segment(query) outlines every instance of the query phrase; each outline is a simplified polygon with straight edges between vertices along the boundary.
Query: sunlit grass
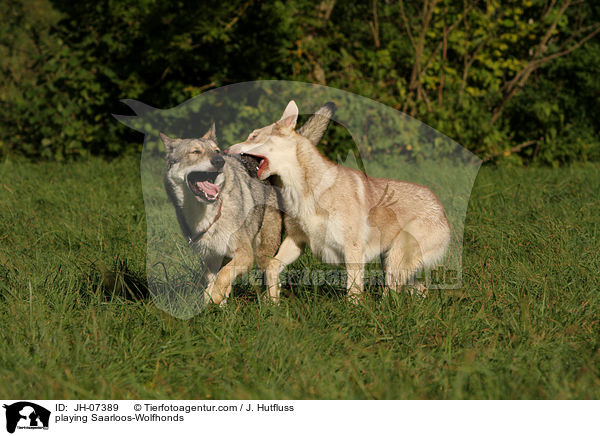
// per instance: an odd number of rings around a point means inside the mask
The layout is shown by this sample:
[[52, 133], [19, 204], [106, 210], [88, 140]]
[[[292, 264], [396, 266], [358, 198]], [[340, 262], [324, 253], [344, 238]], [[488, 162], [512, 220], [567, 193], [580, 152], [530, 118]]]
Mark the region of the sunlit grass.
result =
[[[0, 164], [0, 343], [0, 396], [7, 398], [544, 398], [597, 398], [600, 391], [599, 257], [600, 167], [589, 165], [557, 169], [482, 169], [475, 184], [466, 224], [462, 290], [433, 292], [427, 299], [395, 294], [389, 301], [370, 297], [362, 307], [350, 306], [336, 289], [293, 286], [278, 308], [264, 303], [250, 286], [239, 286], [226, 308], [209, 308], [186, 322], [157, 309], [151, 298], [129, 299], [126, 295], [144, 287], [146, 260], [146, 227], [138, 160], [128, 159], [109, 163], [99, 160], [73, 164], [38, 164], [7, 162]], [[313, 269], [320, 265], [307, 254], [297, 262]]]

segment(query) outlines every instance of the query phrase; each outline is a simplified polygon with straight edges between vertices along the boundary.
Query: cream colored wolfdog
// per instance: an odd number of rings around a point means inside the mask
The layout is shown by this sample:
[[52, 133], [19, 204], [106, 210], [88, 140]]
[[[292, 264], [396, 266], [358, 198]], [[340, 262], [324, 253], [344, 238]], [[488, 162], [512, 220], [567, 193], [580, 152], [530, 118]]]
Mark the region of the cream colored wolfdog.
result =
[[[324, 157], [310, 141], [294, 132], [299, 111], [294, 101], [290, 101], [280, 120], [273, 124], [253, 131], [245, 141], [229, 147], [227, 152], [251, 155], [259, 161], [257, 176], [261, 181], [275, 174], [281, 179], [283, 203], [287, 214], [291, 216], [294, 225], [287, 228], [288, 234], [268, 270], [277, 275], [300, 255], [305, 245], [309, 245], [313, 253], [326, 263], [342, 263], [346, 265], [348, 298], [355, 303], [363, 290], [364, 264], [380, 256], [383, 263], [387, 287], [398, 291], [414, 273], [422, 268], [430, 266], [443, 257], [450, 238], [450, 230], [443, 206], [433, 192], [426, 187], [406, 182], [369, 177], [362, 172], [335, 164]], [[279, 296], [279, 286], [269, 292], [275, 301]]]

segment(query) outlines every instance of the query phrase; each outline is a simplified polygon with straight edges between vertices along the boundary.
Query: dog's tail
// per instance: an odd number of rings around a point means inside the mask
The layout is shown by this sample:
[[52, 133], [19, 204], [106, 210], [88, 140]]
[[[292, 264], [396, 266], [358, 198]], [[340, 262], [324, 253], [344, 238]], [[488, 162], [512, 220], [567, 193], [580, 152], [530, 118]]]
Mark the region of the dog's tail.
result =
[[323, 136], [335, 111], [335, 104], [331, 102], [328, 102], [318, 109], [307, 121], [302, 127], [298, 129], [297, 133], [309, 139], [313, 145], [317, 145]]

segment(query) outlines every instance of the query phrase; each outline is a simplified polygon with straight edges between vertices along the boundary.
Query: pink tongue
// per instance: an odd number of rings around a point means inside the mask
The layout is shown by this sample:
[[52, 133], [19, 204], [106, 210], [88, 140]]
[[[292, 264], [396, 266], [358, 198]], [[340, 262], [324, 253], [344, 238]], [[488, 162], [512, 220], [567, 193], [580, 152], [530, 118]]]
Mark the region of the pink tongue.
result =
[[219, 190], [218, 186], [207, 181], [202, 181], [204, 182], [198, 182], [197, 181], [196, 186], [204, 192], [207, 196], [214, 197], [218, 194]]

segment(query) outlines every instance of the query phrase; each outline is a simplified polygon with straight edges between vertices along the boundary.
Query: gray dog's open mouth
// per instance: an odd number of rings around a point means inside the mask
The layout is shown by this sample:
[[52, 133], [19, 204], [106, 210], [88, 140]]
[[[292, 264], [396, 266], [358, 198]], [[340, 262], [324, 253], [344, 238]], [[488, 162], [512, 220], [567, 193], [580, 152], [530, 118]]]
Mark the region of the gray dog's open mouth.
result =
[[207, 202], [214, 202], [218, 197], [220, 189], [214, 182], [219, 173], [217, 172], [210, 172], [192, 171], [186, 177], [188, 187], [195, 196]]

